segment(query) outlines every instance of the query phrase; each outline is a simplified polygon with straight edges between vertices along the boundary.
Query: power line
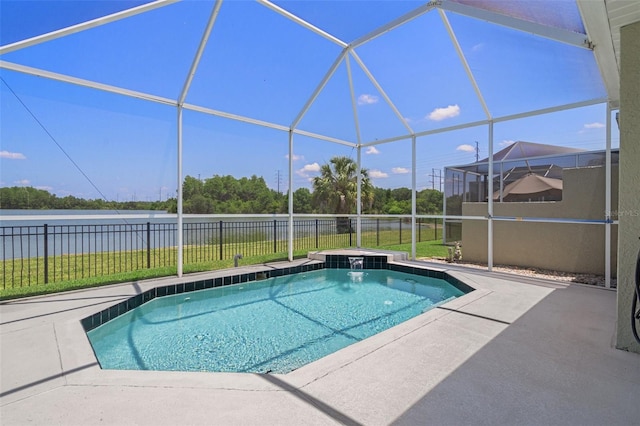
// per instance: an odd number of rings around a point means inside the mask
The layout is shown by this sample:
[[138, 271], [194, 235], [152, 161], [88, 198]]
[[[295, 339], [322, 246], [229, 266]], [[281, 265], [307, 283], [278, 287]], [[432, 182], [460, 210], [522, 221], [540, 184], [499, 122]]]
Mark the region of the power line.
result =
[[[103, 200], [108, 201], [106, 197], [103, 193], [75, 161], [70, 156], [56, 139], [17, 94], [6, 81], [4, 78], [0, 77], [0, 79], [10, 91], [13, 95], [35, 121], [73, 165], [99, 194]], [[143, 238], [138, 231], [135, 231], [137, 237], [143, 242]], [[117, 215], [123, 214], [117, 209], [113, 209]], [[122, 219], [125, 223], [130, 224], [126, 219]], [[135, 192], [134, 194], [134, 202], [135, 200]]]
[[78, 164], [76, 163], [44, 125], [36, 116], [2, 77], [0, 77], [2, 81], [11, 92], [18, 101], [25, 109], [31, 116], [34, 120], [49, 137], [60, 150], [68, 159], [73, 165], [85, 178], [90, 184], [100, 195], [106, 202], [107, 200], [106, 196], [102, 192], [88, 176]]

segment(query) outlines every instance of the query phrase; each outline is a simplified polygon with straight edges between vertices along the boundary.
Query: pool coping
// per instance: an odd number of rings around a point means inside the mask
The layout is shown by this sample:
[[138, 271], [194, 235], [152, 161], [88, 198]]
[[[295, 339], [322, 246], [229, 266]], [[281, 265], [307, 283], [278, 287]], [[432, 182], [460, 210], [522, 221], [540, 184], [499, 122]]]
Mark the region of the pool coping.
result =
[[[444, 271], [471, 284], [477, 290], [399, 325], [286, 374], [219, 373], [100, 370], [79, 320], [102, 308], [157, 286], [181, 282], [175, 277], [126, 283], [0, 303], [2, 318], [2, 349], [1, 414], [7, 424], [183, 424], [364, 424], [422, 424], [426, 419], [437, 424], [512, 423], [631, 424], [638, 414], [635, 398], [640, 380], [637, 355], [613, 349], [611, 340], [615, 327], [615, 292], [590, 286], [531, 279], [411, 260], [398, 262], [410, 267], [421, 264]], [[301, 265], [307, 259], [189, 275], [195, 279], [216, 277], [226, 273]]]

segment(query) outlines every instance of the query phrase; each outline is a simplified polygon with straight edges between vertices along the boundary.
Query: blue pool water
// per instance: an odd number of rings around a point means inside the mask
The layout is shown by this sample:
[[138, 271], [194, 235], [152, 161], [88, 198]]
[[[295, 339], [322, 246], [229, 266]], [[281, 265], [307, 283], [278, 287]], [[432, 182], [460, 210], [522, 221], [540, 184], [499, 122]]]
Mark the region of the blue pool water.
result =
[[157, 298], [87, 333], [102, 368], [118, 369], [229, 372], [287, 373], [306, 364], [403, 322], [464, 293], [444, 280], [386, 270], [365, 270], [355, 274], [346, 269], [325, 269], [305, 273]]

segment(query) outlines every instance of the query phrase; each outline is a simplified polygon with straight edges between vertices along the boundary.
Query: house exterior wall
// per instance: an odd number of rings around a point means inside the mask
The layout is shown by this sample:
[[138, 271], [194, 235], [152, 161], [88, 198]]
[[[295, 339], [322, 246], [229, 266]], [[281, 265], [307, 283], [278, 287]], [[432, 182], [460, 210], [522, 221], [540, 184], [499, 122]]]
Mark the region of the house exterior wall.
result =
[[640, 247], [640, 157], [640, 21], [621, 28], [620, 101], [620, 150], [619, 177], [620, 181], [619, 224], [620, 235], [618, 249], [620, 256], [618, 266], [618, 317], [616, 347], [640, 353], [640, 345], [634, 339], [631, 328], [631, 305], [634, 295], [634, 279], [637, 255]]
[[[605, 275], [604, 248], [605, 229], [603, 225], [587, 224], [580, 224], [494, 221], [494, 264], [501, 264], [534, 267], [560, 271], [586, 273]], [[516, 202], [494, 203], [494, 216], [519, 217], [566, 218], [603, 220], [605, 216], [605, 167], [591, 167], [589, 168], [565, 169], [563, 173], [563, 200], [558, 202]], [[463, 259], [467, 261], [487, 262], [487, 221], [462, 220]], [[487, 203], [463, 203], [463, 216], [485, 216], [487, 209]], [[617, 195], [618, 190], [617, 167], [612, 166], [612, 206], [617, 206]], [[617, 259], [617, 225], [612, 227], [612, 243], [611, 264], [615, 266]]]

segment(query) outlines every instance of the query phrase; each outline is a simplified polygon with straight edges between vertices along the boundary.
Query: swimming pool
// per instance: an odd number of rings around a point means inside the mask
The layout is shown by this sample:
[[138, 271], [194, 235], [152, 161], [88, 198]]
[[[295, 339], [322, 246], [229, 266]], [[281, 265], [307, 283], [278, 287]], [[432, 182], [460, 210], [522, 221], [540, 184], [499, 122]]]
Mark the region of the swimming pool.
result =
[[116, 369], [275, 373], [286, 373], [405, 321], [465, 293], [445, 280], [384, 269], [353, 272], [346, 269], [322, 269], [222, 287], [155, 298], [87, 332], [102, 369]]

